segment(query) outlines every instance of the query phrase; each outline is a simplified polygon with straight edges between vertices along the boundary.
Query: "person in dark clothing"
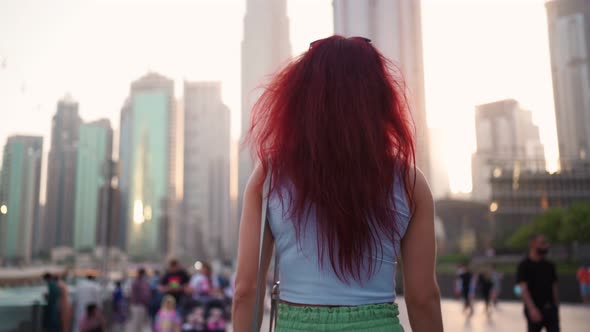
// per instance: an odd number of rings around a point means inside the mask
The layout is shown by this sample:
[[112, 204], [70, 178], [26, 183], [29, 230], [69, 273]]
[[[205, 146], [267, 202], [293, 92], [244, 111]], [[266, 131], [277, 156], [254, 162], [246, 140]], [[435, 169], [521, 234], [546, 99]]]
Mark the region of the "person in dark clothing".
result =
[[464, 306], [464, 312], [468, 311], [469, 315], [473, 315], [473, 305], [472, 300], [473, 290], [472, 286], [473, 280], [473, 274], [465, 264], [461, 264], [457, 271], [457, 279], [458, 291], [460, 295], [463, 300]]
[[529, 251], [527, 257], [519, 264], [517, 272], [517, 281], [520, 287], [525, 308], [524, 310], [529, 332], [535, 332], [540, 331], [545, 327], [548, 332], [556, 332], [560, 331], [559, 322], [559, 309], [558, 280], [555, 265], [546, 259], [549, 248], [549, 244], [543, 235], [533, 235], [529, 241]]
[[61, 291], [58, 284], [58, 280], [52, 275], [48, 273], [43, 274], [43, 279], [47, 286], [47, 292], [45, 295], [46, 300], [46, 304], [44, 307], [42, 323], [43, 331], [48, 332], [57, 332], [61, 331], [60, 302]]
[[161, 292], [174, 297], [177, 304], [182, 304], [184, 295], [187, 291], [187, 287], [190, 280], [190, 277], [186, 270], [181, 267], [178, 261], [174, 260], [171, 260], [168, 269], [160, 281], [160, 290]]
[[493, 283], [491, 278], [489, 272], [485, 271], [479, 272], [477, 283], [480, 294], [483, 300], [484, 300], [486, 313], [489, 315], [491, 314], [491, 305], [490, 307], [491, 299], [491, 295], [493, 287]]

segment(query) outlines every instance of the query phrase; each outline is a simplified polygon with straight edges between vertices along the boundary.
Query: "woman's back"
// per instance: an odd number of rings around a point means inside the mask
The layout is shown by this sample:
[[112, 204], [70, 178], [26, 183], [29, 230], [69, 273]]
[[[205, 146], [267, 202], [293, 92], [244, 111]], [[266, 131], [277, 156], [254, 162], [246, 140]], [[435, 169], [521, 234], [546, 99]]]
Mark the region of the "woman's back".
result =
[[[414, 129], [406, 101], [404, 84], [396, 71], [367, 38], [333, 36], [310, 44], [310, 49], [275, 75], [253, 108], [251, 126], [246, 139], [260, 163], [252, 175], [245, 191], [242, 211], [234, 309], [234, 326], [237, 331], [247, 331], [252, 318], [256, 295], [257, 267], [263, 275], [267, 272], [274, 245], [280, 261], [280, 281], [277, 331], [402, 331], [395, 301], [395, 273], [397, 256], [404, 260], [404, 288], [414, 331], [442, 331], [438, 290], [434, 276], [435, 251], [432, 195], [423, 176], [415, 167]], [[269, 194], [268, 215], [271, 229], [260, 242], [262, 196]], [[270, 188], [263, 193], [263, 183], [270, 183]]]
[[[321, 260], [318, 256], [317, 239], [317, 233], [315, 229], [315, 214], [312, 209], [303, 223], [304, 227], [298, 241], [293, 221], [289, 218], [289, 199], [280, 199], [288, 196], [288, 190], [283, 189], [281, 195], [274, 193], [269, 200], [268, 215], [277, 253], [279, 257], [280, 284], [280, 299], [289, 303], [323, 305], [342, 305], [346, 306], [383, 303], [393, 303], [395, 299], [395, 273], [398, 255], [400, 254], [400, 241], [406, 231], [410, 218], [410, 211], [402, 184], [398, 182], [394, 190], [395, 208], [397, 216], [396, 221], [392, 220], [391, 232], [394, 232], [394, 221], [397, 225], [397, 234], [395, 243], [375, 232], [380, 239], [382, 248], [377, 254], [366, 257], [366, 261], [372, 260], [376, 269], [369, 275], [369, 270], [364, 269], [363, 274], [367, 277], [361, 281], [350, 280], [345, 282], [334, 271], [329, 264], [320, 265]], [[324, 252], [323, 262], [329, 262], [328, 253]]]

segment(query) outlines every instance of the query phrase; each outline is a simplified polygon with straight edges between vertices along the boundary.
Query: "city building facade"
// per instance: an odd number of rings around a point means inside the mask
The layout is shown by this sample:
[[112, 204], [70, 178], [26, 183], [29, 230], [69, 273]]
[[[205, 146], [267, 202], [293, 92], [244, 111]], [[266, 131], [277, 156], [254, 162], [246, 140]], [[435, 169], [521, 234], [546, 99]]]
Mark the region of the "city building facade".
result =
[[119, 177], [125, 208], [124, 212], [126, 228], [126, 246], [129, 256], [133, 259], [160, 259], [173, 253], [170, 246], [173, 241], [173, 221], [170, 217], [176, 198], [175, 180], [176, 146], [176, 109], [174, 105], [174, 81], [156, 73], [151, 72], [132, 83], [128, 106], [123, 107], [120, 147], [122, 156]]
[[334, 0], [334, 30], [336, 34], [348, 37], [359, 36], [369, 38], [385, 57], [392, 61], [401, 71], [407, 87], [406, 93], [415, 124], [416, 144], [416, 159], [417, 165], [429, 180], [430, 178], [430, 168], [429, 138], [425, 106], [423, 56], [422, 45], [421, 0], [372, 0], [368, 1], [346, 0]]
[[560, 167], [565, 170], [590, 165], [590, 6], [590, 2], [585, 0], [554, 0], [546, 2], [550, 46], [551, 64], [559, 150], [560, 158]]
[[502, 238], [511, 233], [519, 227], [533, 221], [536, 216], [551, 208], [566, 208], [577, 202], [590, 202], [590, 168], [577, 168], [573, 170], [565, 170], [557, 173], [521, 171], [510, 168], [505, 168], [495, 172], [491, 180], [492, 194], [490, 208], [496, 228], [496, 234]]
[[[244, 142], [244, 137], [249, 132], [252, 107], [261, 94], [263, 83], [291, 57], [291, 51], [289, 27], [289, 20], [287, 16], [287, 0], [246, 0], [246, 14], [244, 20], [244, 34], [242, 45], [241, 69], [242, 73], [241, 95], [242, 100], [241, 107], [241, 137], [240, 142]], [[238, 216], [241, 216], [242, 198], [245, 187], [254, 167], [254, 161], [251, 152], [247, 147], [243, 147], [239, 153], [238, 186]]]
[[94, 122], [85, 123], [80, 126], [76, 172], [76, 184], [74, 230], [74, 250], [79, 251], [92, 251], [98, 244], [98, 240], [103, 236], [100, 231], [99, 213], [103, 209], [100, 204], [102, 189], [106, 184], [110, 185], [111, 180], [107, 173], [112, 157], [112, 149], [113, 133], [109, 120], [99, 120]]
[[75, 210], [74, 201], [76, 186], [76, 177], [77, 149], [79, 137], [79, 129], [81, 122], [78, 109], [78, 103], [69, 96], [66, 96], [57, 103], [57, 111], [52, 120], [51, 143], [48, 158], [45, 215], [45, 220], [42, 226], [43, 231], [44, 251], [48, 251], [57, 247], [73, 247], [74, 214]]
[[198, 256], [191, 258], [218, 259], [229, 259], [235, 256], [237, 237], [237, 224], [231, 223], [230, 184], [230, 111], [221, 99], [221, 82], [184, 82], [184, 145], [183, 194], [184, 210], [182, 242], [185, 254]]
[[507, 167], [538, 172], [545, 171], [545, 165], [544, 148], [540, 141], [539, 130], [532, 120], [532, 113], [520, 107], [518, 101], [508, 99], [477, 106], [475, 113], [476, 143], [477, 148], [472, 157], [472, 199], [483, 202], [489, 202], [491, 195], [490, 179], [495, 169], [499, 169]]
[[13, 136], [8, 138], [4, 149], [2, 167], [0, 174], [0, 256], [4, 261], [29, 264], [34, 253], [39, 249], [37, 242], [40, 238], [39, 202], [41, 167], [43, 143], [43, 138], [35, 136]]

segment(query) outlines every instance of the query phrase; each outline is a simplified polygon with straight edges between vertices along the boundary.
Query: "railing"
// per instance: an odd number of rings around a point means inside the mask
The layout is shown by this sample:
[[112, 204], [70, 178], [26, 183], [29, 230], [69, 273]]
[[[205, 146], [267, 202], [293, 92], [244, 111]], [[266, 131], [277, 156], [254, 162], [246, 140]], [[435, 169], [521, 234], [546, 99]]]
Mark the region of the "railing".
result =
[[[39, 302], [28, 305], [13, 305], [15, 306], [0, 305], [0, 332], [43, 332], [43, 313], [45, 305]], [[112, 316], [112, 306], [110, 300], [104, 300], [102, 307], [102, 312], [107, 322], [110, 323]], [[76, 318], [72, 316], [72, 321], [70, 326], [74, 326]], [[72, 303], [72, 308], [75, 308], [75, 303]], [[74, 309], [71, 313], [75, 313]]]
[[0, 332], [42, 332], [42, 317], [43, 305], [37, 302], [31, 305], [11, 306], [0, 306]]

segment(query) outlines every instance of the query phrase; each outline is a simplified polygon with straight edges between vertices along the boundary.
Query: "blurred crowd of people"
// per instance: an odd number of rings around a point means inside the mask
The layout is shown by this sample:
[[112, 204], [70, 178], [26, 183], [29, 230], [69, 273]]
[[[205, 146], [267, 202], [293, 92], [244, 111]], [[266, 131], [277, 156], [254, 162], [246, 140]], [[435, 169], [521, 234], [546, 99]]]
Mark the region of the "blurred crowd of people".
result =
[[176, 260], [171, 260], [163, 273], [156, 269], [149, 271], [142, 267], [138, 268], [132, 277], [117, 281], [106, 293], [92, 275], [75, 282], [75, 301], [71, 300], [70, 292], [64, 279], [47, 273], [44, 277], [47, 286], [46, 299], [43, 315], [43, 329], [48, 332], [104, 332], [108, 331], [119, 332], [141, 332], [145, 331], [162, 332], [224, 332], [230, 319], [233, 290], [233, 276], [228, 273], [214, 273], [210, 265], [204, 262], [196, 262], [195, 271], [192, 275]]

